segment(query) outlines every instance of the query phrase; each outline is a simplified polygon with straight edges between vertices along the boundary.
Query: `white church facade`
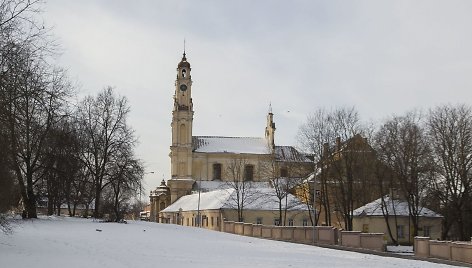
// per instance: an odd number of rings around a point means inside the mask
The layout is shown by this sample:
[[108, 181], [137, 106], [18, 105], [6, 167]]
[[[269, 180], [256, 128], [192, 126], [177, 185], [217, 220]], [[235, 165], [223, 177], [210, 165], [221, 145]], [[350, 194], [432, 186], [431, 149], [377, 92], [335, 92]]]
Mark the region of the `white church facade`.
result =
[[[188, 197], [188, 195], [206, 193], [211, 191], [234, 190], [237, 181], [247, 183], [253, 188], [263, 188], [267, 191], [272, 191], [278, 187], [278, 182], [283, 182], [286, 189], [291, 182], [303, 178], [313, 170], [313, 163], [308, 157], [291, 146], [276, 146], [275, 141], [275, 127], [274, 116], [270, 108], [268, 115], [263, 137], [257, 137], [193, 136], [193, 127], [194, 107], [192, 97], [192, 84], [191, 67], [184, 52], [182, 59], [178, 64], [175, 85], [174, 102], [171, 127], [172, 135], [172, 143], [170, 147], [171, 171], [171, 178], [151, 192], [151, 221], [170, 221], [177, 223], [177, 213], [185, 213], [184, 208], [189, 206], [188, 202], [195, 202], [195, 198]], [[244, 218], [256, 221], [261, 218], [255, 214], [267, 215], [267, 211], [279, 210], [279, 205], [274, 203], [272, 207], [268, 205], [261, 206], [259, 210], [254, 206], [247, 210]], [[307, 219], [308, 205], [303, 209], [299, 206], [294, 205], [289, 209], [296, 208], [300, 217], [300, 224]], [[219, 215], [219, 221], [232, 215], [228, 206], [228, 200], [225, 205], [219, 201], [222, 205], [217, 210], [225, 208], [226, 216]], [[216, 198], [211, 194], [205, 194], [206, 198]], [[181, 219], [178, 223], [186, 225]], [[274, 223], [271, 218], [267, 223]], [[294, 201], [297, 197], [290, 196]], [[203, 205], [199, 210], [204, 210]]]

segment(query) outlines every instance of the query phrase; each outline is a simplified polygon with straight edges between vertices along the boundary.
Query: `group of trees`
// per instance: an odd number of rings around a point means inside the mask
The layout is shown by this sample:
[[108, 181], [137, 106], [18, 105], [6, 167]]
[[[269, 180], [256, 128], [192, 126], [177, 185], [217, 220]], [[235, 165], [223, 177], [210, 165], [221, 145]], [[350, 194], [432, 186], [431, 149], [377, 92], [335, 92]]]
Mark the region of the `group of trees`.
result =
[[444, 216], [443, 239], [469, 240], [472, 230], [472, 107], [465, 105], [443, 105], [423, 113], [416, 111], [400, 116], [393, 116], [385, 120], [379, 126], [363, 124], [354, 108], [342, 108], [331, 110], [320, 109], [310, 116], [300, 129], [298, 138], [302, 147], [313, 154], [315, 159], [318, 187], [321, 193], [317, 198], [317, 202], [325, 212], [325, 222], [331, 225], [333, 210], [339, 211], [346, 230], [352, 230], [352, 212], [355, 208], [380, 197], [390, 194], [393, 188], [400, 198], [408, 203], [408, 209], [413, 229], [413, 235], [418, 235], [421, 207], [428, 207]]
[[[37, 218], [37, 206], [47, 201], [48, 214], [60, 213], [60, 207], [66, 204], [70, 215], [75, 215], [76, 208], [80, 205], [87, 207], [93, 205], [93, 216], [98, 217], [105, 213], [114, 213], [116, 219], [121, 219], [123, 212], [121, 207], [128, 199], [139, 191], [143, 174], [142, 163], [133, 155], [136, 139], [126, 120], [130, 109], [125, 97], [119, 96], [110, 88], [106, 88], [94, 96], [88, 96], [78, 103], [72, 103], [75, 94], [64, 70], [54, 63], [55, 46], [49, 39], [49, 31], [35, 21], [38, 15], [38, 1], [22, 0], [1, 0], [0, 5], [0, 188], [0, 213], [21, 205], [23, 218]], [[108, 204], [109, 210], [105, 210]]]

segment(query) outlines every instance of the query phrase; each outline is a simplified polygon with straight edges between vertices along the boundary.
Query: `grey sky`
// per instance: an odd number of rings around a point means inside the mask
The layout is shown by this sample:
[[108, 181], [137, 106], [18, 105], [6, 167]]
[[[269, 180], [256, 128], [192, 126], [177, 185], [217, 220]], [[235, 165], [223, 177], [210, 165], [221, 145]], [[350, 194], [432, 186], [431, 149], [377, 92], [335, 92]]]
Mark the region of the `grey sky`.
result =
[[194, 117], [194, 135], [251, 136], [263, 136], [268, 105], [272, 103], [277, 129], [275, 142], [279, 145], [296, 145], [295, 136], [299, 126], [310, 112], [319, 107], [356, 106], [363, 119], [379, 120], [393, 114], [401, 114], [414, 108], [428, 108], [447, 103], [472, 103], [472, 1], [397, 1], [347, 1], [343, 0], [309, 1], [193, 1], [189, 0], [169, 1], [142, 0], [138, 1], [48, 0], [44, 8], [44, 18], [47, 25], [54, 26], [53, 32], [64, 51], [58, 62], [69, 70], [70, 77], [78, 83], [81, 94], [93, 94], [107, 85], [114, 86], [119, 94], [124, 95], [129, 99], [132, 109], [130, 121], [140, 141], [138, 156], [145, 161], [146, 170], [156, 172], [145, 176], [147, 191], [157, 186], [164, 175], [167, 180], [170, 174], [170, 161], [169, 157], [171, 113], [173, 102], [175, 71], [183, 50], [183, 38], [187, 40], [187, 57], [192, 66]]

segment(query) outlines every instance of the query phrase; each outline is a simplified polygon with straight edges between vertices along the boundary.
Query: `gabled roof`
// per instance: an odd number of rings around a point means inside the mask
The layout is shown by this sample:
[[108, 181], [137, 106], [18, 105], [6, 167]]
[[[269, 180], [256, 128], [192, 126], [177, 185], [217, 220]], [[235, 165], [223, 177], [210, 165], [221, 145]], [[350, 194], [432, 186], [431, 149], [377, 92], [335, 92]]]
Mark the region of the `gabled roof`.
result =
[[210, 136], [193, 136], [192, 144], [193, 144], [193, 152], [214, 153], [236, 153], [259, 154], [270, 154], [266, 138], [250, 137], [232, 137]]
[[[236, 191], [233, 189], [223, 189], [207, 192], [202, 192], [199, 197], [199, 193], [183, 196], [171, 205], [163, 210], [161, 212], [177, 212], [181, 209], [184, 211], [197, 211], [198, 207], [199, 199], [200, 198], [200, 203], [199, 210], [206, 210], [229, 209], [234, 209], [238, 206], [235, 201]], [[260, 210], [279, 211], [278, 200], [275, 195], [275, 190], [271, 188], [257, 188], [251, 189], [251, 193], [254, 198], [245, 205], [245, 210]], [[294, 196], [290, 194], [288, 195], [287, 210], [291, 211], [300, 210], [304, 211], [308, 209], [307, 206]], [[282, 205], [283, 210], [285, 207], [285, 200]]]
[[[408, 203], [404, 201], [397, 199], [392, 199], [388, 194], [384, 198], [389, 215], [405, 216], [409, 216]], [[374, 201], [356, 209], [353, 212], [353, 216], [383, 216], [382, 209], [382, 205], [381, 198]], [[419, 217], [442, 217], [441, 215], [429, 209], [424, 207], [419, 207]]]

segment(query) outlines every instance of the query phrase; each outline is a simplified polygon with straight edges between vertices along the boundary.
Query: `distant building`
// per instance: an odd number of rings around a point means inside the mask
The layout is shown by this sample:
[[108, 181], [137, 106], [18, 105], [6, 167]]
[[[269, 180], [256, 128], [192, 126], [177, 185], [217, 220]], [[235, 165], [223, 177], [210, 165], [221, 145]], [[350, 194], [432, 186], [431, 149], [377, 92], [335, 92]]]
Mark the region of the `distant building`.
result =
[[[352, 229], [351, 223], [346, 220], [354, 209], [382, 196], [377, 186], [379, 173], [385, 181], [393, 174], [378, 160], [374, 150], [363, 136], [357, 134], [352, 137], [344, 140], [338, 137], [333, 144], [324, 144], [321, 158], [317, 165], [316, 170], [308, 177], [307, 182], [310, 186], [310, 197], [313, 197], [313, 185], [315, 185], [316, 193], [316, 206], [318, 217], [318, 225], [329, 225], [347, 230]], [[298, 188], [306, 192], [307, 184], [304, 188]]]
[[170, 147], [171, 169], [171, 177], [168, 181], [151, 192], [151, 221], [159, 221], [159, 214], [163, 209], [183, 197], [198, 191], [209, 191], [225, 187], [231, 182], [237, 180], [241, 181], [266, 183], [267, 188], [277, 186], [280, 178], [293, 181], [303, 178], [313, 170], [313, 163], [308, 157], [291, 146], [275, 146], [275, 123], [273, 119], [273, 114], [270, 107], [268, 114], [264, 137], [232, 137], [210, 136], [193, 136], [193, 121], [194, 109], [192, 97], [192, 85], [191, 68], [185, 53], [177, 66], [177, 77], [175, 82], [174, 105], [172, 113], [172, 143]]
[[[392, 198], [388, 195], [384, 197], [384, 206], [380, 198], [353, 211], [353, 230], [369, 233], [384, 233], [388, 243], [392, 243], [387, 227], [385, 215], [388, 215], [388, 220], [392, 234], [397, 241], [401, 244], [413, 244], [413, 227], [409, 217], [408, 203], [399, 199]], [[425, 207], [419, 207], [419, 236], [431, 237], [433, 239], [440, 239], [442, 231], [442, 226], [443, 216]]]

